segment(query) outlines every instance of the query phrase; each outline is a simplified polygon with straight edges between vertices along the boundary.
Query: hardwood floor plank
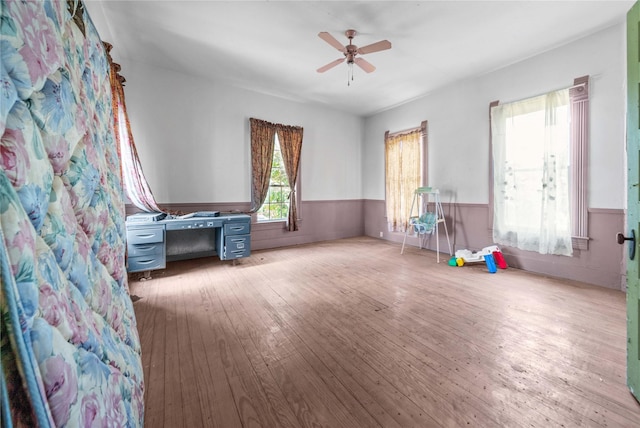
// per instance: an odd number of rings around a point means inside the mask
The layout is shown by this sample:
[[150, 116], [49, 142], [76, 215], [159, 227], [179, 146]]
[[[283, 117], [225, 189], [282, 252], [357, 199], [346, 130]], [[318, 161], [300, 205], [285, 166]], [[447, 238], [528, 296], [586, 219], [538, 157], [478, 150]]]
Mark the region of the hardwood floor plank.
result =
[[215, 283], [216, 277], [206, 269], [203, 274], [205, 278], [205, 285], [198, 291], [201, 298], [201, 303], [206, 314], [206, 321], [203, 325], [202, 335], [206, 356], [206, 362], [211, 372], [213, 387], [213, 402], [211, 402], [211, 410], [215, 417], [215, 427], [243, 427], [242, 419], [228, 374], [226, 360], [228, 356], [223, 331], [218, 327], [220, 323], [226, 316], [224, 310], [219, 301], [212, 292], [211, 285]]
[[257, 252], [233, 265], [210, 258], [172, 263], [148, 282], [130, 281], [131, 292], [142, 297], [135, 305], [143, 354], [146, 426], [265, 427], [376, 427], [499, 426], [519, 427], [578, 426], [627, 427], [639, 425], [640, 407], [625, 387], [626, 349], [625, 293], [570, 281], [548, 278], [513, 269], [490, 274], [479, 264], [455, 268], [435, 263], [434, 252], [410, 248], [401, 256], [399, 244], [361, 237]]
[[[208, 314], [206, 306], [202, 304], [203, 280], [193, 284], [197, 289], [189, 300], [190, 302], [187, 321], [188, 323], [188, 342], [187, 346], [192, 354], [194, 367], [193, 368], [195, 377], [193, 384], [183, 386], [193, 389], [198, 401], [200, 410], [202, 424], [193, 426], [223, 427], [224, 420], [219, 417], [222, 413], [219, 408], [219, 404], [216, 405], [214, 384], [216, 381], [213, 377], [207, 359], [207, 352], [204, 344], [203, 329], [206, 329], [209, 323]], [[199, 299], [194, 302], [194, 298]]]
[[218, 343], [227, 379], [230, 385], [239, 415], [243, 426], [278, 426], [272, 418], [272, 413], [268, 411], [269, 404], [266, 395], [239, 339], [236, 334], [230, 318], [236, 315], [229, 303], [230, 293], [226, 287], [222, 284], [214, 290], [209, 290], [212, 299], [217, 301], [221, 311], [216, 324], [213, 328], [218, 331]]
[[[436, 422], [403, 395], [393, 394], [386, 394], [392, 387], [381, 374], [353, 353], [349, 352], [347, 344], [316, 329], [316, 324], [299, 314], [268, 287], [255, 287], [256, 292], [263, 294], [267, 300], [271, 300], [281, 316], [281, 327], [300, 337], [310, 349], [352, 393], [381, 425], [386, 427], [401, 426], [438, 426]], [[406, 410], [398, 413], [398, 409]]]
[[[238, 304], [244, 308], [244, 314], [255, 326], [261, 326], [261, 330], [251, 336], [259, 340], [260, 337], [268, 337], [273, 339], [263, 343], [268, 348], [261, 347], [261, 353], [268, 356], [274, 355], [274, 357], [263, 360], [266, 367], [281, 360], [280, 353], [282, 343], [291, 348], [295, 348], [308, 370], [313, 370], [318, 377], [323, 380], [331, 395], [335, 396], [337, 400], [335, 406], [344, 407], [346, 413], [355, 418], [361, 424], [374, 427], [380, 425], [364, 407], [360, 401], [341, 383], [341, 379], [332, 372], [299, 337], [282, 324], [281, 319], [264, 299], [252, 289], [245, 287], [237, 287], [233, 290], [237, 297]], [[285, 356], [294, 358], [294, 353], [290, 352]], [[242, 284], [251, 284], [245, 278]], [[276, 349], [268, 349], [277, 344]], [[324, 401], [330, 401], [326, 395]]]
[[177, 313], [177, 302], [181, 299], [175, 298], [178, 294], [174, 293], [164, 295], [165, 319], [164, 362], [164, 422], [166, 426], [179, 428], [184, 426], [184, 413], [182, 395], [183, 391], [180, 376], [180, 360], [179, 356], [181, 352], [178, 341], [178, 333], [176, 311]]
[[222, 326], [227, 334], [228, 340], [226, 344], [229, 364], [226, 368], [240, 413], [244, 426], [279, 426], [278, 412], [273, 410], [267, 394], [259, 376], [251, 362], [241, 338], [248, 338], [248, 332], [242, 330], [245, 326], [237, 320], [239, 315], [233, 304], [234, 297], [232, 291], [222, 283], [217, 289], [221, 304], [225, 309], [226, 316], [222, 320]]
[[139, 298], [134, 303], [134, 309], [136, 316], [137, 325], [141, 348], [141, 357], [145, 387], [144, 393], [148, 398], [148, 382], [150, 378], [151, 356], [151, 351], [153, 343], [154, 329], [153, 327], [156, 314], [153, 308], [157, 303], [157, 295], [156, 288], [143, 282], [135, 282], [135, 289], [145, 297]]
[[[285, 428], [302, 426], [289, 406], [269, 367], [271, 360], [264, 357], [270, 353], [264, 350], [274, 342], [277, 347], [278, 359], [284, 358], [296, 351], [292, 349], [288, 351], [283, 347], [289, 345], [288, 341], [274, 337], [272, 329], [260, 319], [254, 318], [255, 312], [261, 309], [253, 304], [253, 296], [248, 296], [244, 294], [238, 295], [237, 284], [229, 277], [229, 283], [223, 287], [228, 297], [227, 304], [231, 309], [228, 313], [231, 322], [246, 354], [247, 359], [255, 373], [263, 391], [265, 400], [263, 404], [268, 419], [263, 426], [276, 426]], [[246, 311], [245, 305], [251, 306], [251, 311]]]
[[[588, 378], [591, 374], [590, 372], [582, 372], [580, 378], [584, 378], [584, 377]], [[597, 390], [598, 391], [602, 391], [603, 387], [601, 384], [599, 389], [597, 384], [596, 386]], [[571, 370], [575, 371], [575, 368], [570, 367], [566, 369], [571, 372]], [[611, 404], [609, 403], [602, 403], [603, 405], [607, 405], [611, 406]], [[567, 386], [568, 385], [557, 384], [561, 387]], [[580, 385], [584, 388], [589, 389], [588, 386]], [[608, 292], [612, 291], [610, 290], [604, 290], [602, 291]], [[564, 352], [562, 353], [566, 354], [567, 350], [563, 350]], [[624, 389], [624, 387], [623, 383], [622, 385], [618, 384], [618, 386], [622, 386]], [[596, 385], [592, 383], [591, 383], [590, 385]], [[526, 364], [526, 362], [525, 362], [521, 364]], [[622, 334], [620, 337], [623, 338]], [[527, 324], [529, 323], [525, 323], [525, 325]], [[556, 358], [559, 356], [555, 356]], [[564, 381], [566, 382], [566, 378]], [[619, 409], [619, 411], [623, 411], [621, 410]]]
[[[181, 298], [176, 300], [176, 315], [177, 327], [176, 331], [178, 346], [178, 366], [174, 369], [179, 372], [180, 380], [180, 388], [182, 392], [182, 407], [183, 423], [185, 427], [192, 427], [203, 426], [203, 413], [201, 410], [201, 404], [196, 386], [196, 371], [198, 364], [194, 358], [191, 342], [190, 326], [189, 319], [192, 317], [190, 313], [193, 306], [191, 298]], [[190, 283], [181, 285], [181, 292], [183, 296], [193, 294], [194, 285]]]
[[[149, 363], [148, 368], [145, 372], [145, 423], [149, 423], [149, 426], [160, 427], [164, 427], [165, 416], [164, 413], [164, 388], [165, 366], [165, 325], [166, 317], [164, 311], [160, 310], [154, 310], [152, 342], [145, 348], [145, 342], [143, 342], [142, 354], [145, 355], [145, 353], [149, 355]], [[159, 296], [153, 302], [159, 307], [166, 303], [167, 299]]]
[[[430, 325], [423, 330], [431, 334], [425, 341], [419, 339], [421, 320], [413, 318], [402, 322], [401, 324], [411, 326], [408, 333], [401, 330], [390, 330], [386, 334], [384, 330], [378, 331], [389, 339], [393, 341], [397, 339], [399, 343], [405, 343], [407, 351], [411, 350], [412, 354], [421, 359], [427, 364], [439, 371], [445, 370], [449, 373], [453, 373], [453, 380], [464, 382], [463, 376], [472, 376], [486, 385], [488, 379], [483, 374], [482, 369], [491, 364], [491, 360], [484, 361], [475, 357], [481, 355], [476, 351], [474, 355], [467, 355], [464, 349], [469, 347], [470, 343], [454, 336], [451, 340], [447, 340], [452, 335], [440, 334], [436, 343], [441, 342], [444, 346], [428, 346], [433, 337], [433, 332], [439, 329], [439, 325]], [[376, 323], [375, 326], [390, 326], [394, 323], [384, 318], [385, 314], [381, 312], [372, 315], [366, 312], [362, 315], [366, 318], [373, 316], [382, 317], [382, 323]], [[525, 405], [529, 397], [524, 394], [518, 401], [520, 406]], [[491, 400], [486, 395], [476, 389], [474, 393], [482, 397], [486, 400]], [[452, 362], [466, 362], [452, 369], [451, 365], [448, 360]], [[458, 351], [465, 353], [455, 354], [458, 344], [463, 344], [463, 348]], [[447, 350], [450, 358], [441, 353], [440, 348]], [[484, 377], [479, 379], [479, 374]], [[474, 360], [479, 361], [474, 364]], [[357, 305], [353, 305], [357, 309]]]
[[[527, 327], [527, 326], [532, 324], [531, 320], [525, 319], [525, 322], [521, 322], [518, 326], [518, 330], [522, 331], [523, 330], [520, 326], [525, 327], [525, 331]], [[585, 350], [581, 356], [581, 358], [587, 357], [587, 361], [591, 358], [593, 358], [594, 352], [588, 352], [588, 350]], [[592, 375], [589, 371], [585, 371], [581, 373], [578, 379], [588, 378], [587, 379]], [[597, 331], [598, 329], [594, 327], [593, 327], [588, 330], [594, 335], [594, 336], [599, 337], [601, 332]], [[612, 293], [617, 293], [611, 290], [602, 290], [602, 289], [598, 291], [606, 296], [607, 295], [612, 295]], [[554, 355], [552, 359], [557, 363], [557, 359], [561, 359], [565, 357], [559, 353], [556, 355]], [[624, 392], [625, 388], [623, 383], [618, 382], [616, 387], [621, 387], [621, 388], [620, 392]], [[593, 311], [590, 311], [591, 323], [592, 325], [594, 320], [595, 321], [597, 322], [597, 318], [596, 320], [593, 315], [594, 315]], [[556, 289], [572, 290], [568, 287], [557, 287], [557, 280], [556, 282]], [[621, 333], [619, 336], [620, 339], [623, 340], [624, 329], [617, 328], [619, 329], [617, 330], [621, 330], [622, 335]], [[574, 370], [575, 372], [574, 367], [570, 366], [565, 368], [568, 371]], [[563, 354], [567, 354], [568, 353], [568, 349], [566, 348], [561, 350]], [[618, 292], [617, 294], [620, 298], [621, 296], [623, 298], [618, 301], [622, 302], [624, 298], [622, 294], [620, 297], [621, 293]], [[555, 312], [555, 307], [554, 306], [550, 306], [550, 308], [551, 312]], [[513, 272], [514, 274], [518, 274], [519, 271], [515, 270], [511, 271], [509, 271], [509, 273]], [[553, 337], [558, 338], [557, 333], [554, 337], [554, 334], [549, 334], [549, 337]], [[547, 346], [553, 345], [553, 343], [548, 343], [543, 345], [546, 347]], [[558, 383], [558, 387], [564, 387], [569, 385], [562, 385]], [[603, 402], [602, 404], [605, 406], [609, 406], [610, 404]], [[545, 332], [546, 333], [540, 336], [541, 337], [547, 337], [547, 333]], [[619, 363], [621, 361], [623, 365], [625, 360], [621, 360], [618, 358]], [[588, 286], [586, 287], [580, 284], [580, 288], [588, 288]], [[590, 385], [597, 385], [595, 386], [597, 389], [598, 385], [594, 383], [590, 383]], [[622, 322], [622, 317], [619, 317], [618, 322]], [[575, 389], [575, 386], [571, 386], [572, 389]], [[546, 361], [546, 357], [541, 360]], [[602, 386], [598, 389], [602, 391]], [[504, 276], [503, 278], [508, 278], [508, 276]], [[624, 369], [620, 366], [618, 366], [622, 368], [622, 374]], [[580, 386], [583, 388], [586, 386], [582, 385]], [[575, 287], [575, 283], [571, 285]], [[589, 323], [585, 321], [585, 325]], [[553, 324], [548, 322], [547, 322], [546, 324]], [[584, 331], [584, 327], [580, 328]], [[526, 355], [526, 353], [522, 353], [520, 354]], [[526, 334], [519, 337], [525, 336], [526, 338]], [[597, 301], [593, 301], [594, 304]], [[492, 307], [488, 307], [489, 310]], [[573, 333], [576, 330], [572, 330]], [[515, 342], [520, 342], [519, 340]], [[536, 292], [538, 291], [536, 288]], [[572, 348], [570, 349], [574, 349], [576, 348]], [[595, 332], [593, 331], [596, 330]], [[517, 351], [516, 354], [518, 353]], [[620, 354], [617, 355], [619, 356]], [[535, 357], [534, 360], [536, 359]], [[621, 394], [616, 394], [619, 395]]]
[[[395, 388], [394, 393], [400, 393], [405, 395], [427, 414], [440, 413], [440, 418], [436, 420], [446, 426], [471, 424], [477, 418], [489, 425], [499, 425], [499, 420], [493, 420], [493, 416], [483, 411], [474, 401], [475, 397], [469, 395], [452, 383], [444, 387], [429, 381], [428, 374], [414, 369], [420, 364], [420, 360], [410, 357], [402, 347], [398, 347], [385, 339], [382, 335], [370, 334], [365, 325], [358, 322], [357, 318], [343, 311], [336, 311], [331, 304], [318, 305], [316, 300], [313, 306], [304, 306], [306, 314], [315, 313], [317, 328], [336, 331], [351, 348], [352, 352], [358, 352], [371, 367], [379, 367], [380, 372]], [[307, 284], [299, 286], [295, 291], [288, 284], [277, 289], [279, 294], [289, 301], [292, 306], [301, 307], [308, 298], [300, 294], [303, 287], [312, 286]], [[515, 426], [519, 425], [514, 421]]]

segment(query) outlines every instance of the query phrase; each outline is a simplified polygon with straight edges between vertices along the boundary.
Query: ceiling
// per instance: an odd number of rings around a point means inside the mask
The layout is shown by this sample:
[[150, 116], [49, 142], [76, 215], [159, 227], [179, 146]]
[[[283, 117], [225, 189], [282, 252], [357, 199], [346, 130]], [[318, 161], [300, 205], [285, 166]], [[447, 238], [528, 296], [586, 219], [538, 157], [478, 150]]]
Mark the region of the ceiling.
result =
[[[622, 22], [634, 1], [332, 1], [153, 1], [149, 0], [109, 1], [88, 0], [85, 5], [102, 38], [115, 46], [112, 52], [115, 62], [130, 59], [272, 95], [306, 103], [318, 103], [361, 116], [368, 116], [419, 97], [445, 85], [506, 66]], [[392, 49], [362, 56], [378, 69], [369, 74], [354, 66], [354, 82], [347, 86], [347, 65], [343, 63], [322, 74], [316, 72], [317, 68], [344, 56], [317, 36], [319, 32], [326, 31], [345, 44], [349, 41], [343, 34], [349, 28], [358, 32], [353, 44], [364, 46], [386, 38], [392, 43]]]

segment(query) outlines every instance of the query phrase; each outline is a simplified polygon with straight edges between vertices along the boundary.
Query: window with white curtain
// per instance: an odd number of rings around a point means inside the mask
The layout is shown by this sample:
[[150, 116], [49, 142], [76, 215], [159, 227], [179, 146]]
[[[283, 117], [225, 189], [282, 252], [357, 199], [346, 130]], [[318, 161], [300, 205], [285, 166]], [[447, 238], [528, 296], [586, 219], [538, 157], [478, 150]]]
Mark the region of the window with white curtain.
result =
[[494, 106], [491, 110], [493, 165], [493, 197], [494, 201], [493, 238], [496, 243], [543, 254], [572, 255], [572, 200], [570, 175], [571, 161], [571, 101], [569, 88], [520, 101]]

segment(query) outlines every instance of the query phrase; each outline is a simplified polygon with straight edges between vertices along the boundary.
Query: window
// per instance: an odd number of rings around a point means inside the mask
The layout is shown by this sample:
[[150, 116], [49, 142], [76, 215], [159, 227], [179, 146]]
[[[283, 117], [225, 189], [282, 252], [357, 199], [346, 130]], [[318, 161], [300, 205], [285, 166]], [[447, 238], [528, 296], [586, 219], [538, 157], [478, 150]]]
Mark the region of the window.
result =
[[257, 213], [258, 219], [263, 221], [276, 220], [285, 220], [287, 231], [299, 231], [297, 206], [296, 183], [298, 179], [303, 137], [303, 128], [298, 126], [292, 126], [277, 124], [254, 118], [250, 118], [251, 138], [251, 168], [252, 172], [251, 195], [251, 213]]
[[555, 91], [544, 95], [502, 105], [496, 105], [491, 108], [491, 116], [493, 175], [492, 191], [493, 205], [493, 239], [497, 243], [543, 254], [572, 255], [573, 248], [586, 248], [587, 237], [586, 224], [586, 160], [587, 110], [586, 81], [571, 88]]
[[387, 222], [389, 231], [405, 232], [409, 218], [414, 192], [417, 188], [425, 184], [426, 178], [426, 157], [427, 123], [425, 120], [420, 127], [392, 134], [388, 132], [385, 135], [385, 173], [386, 207]]
[[113, 62], [110, 53], [112, 45], [103, 41], [111, 72], [110, 77], [114, 114], [114, 134], [118, 145], [121, 164], [120, 172], [125, 192], [129, 200], [138, 208], [146, 212], [162, 212], [153, 195], [143, 172], [136, 148], [126, 108], [123, 84], [125, 80], [119, 73], [120, 65]]
[[271, 173], [267, 195], [264, 202], [257, 212], [258, 217], [258, 221], [286, 220], [288, 217], [290, 188], [283, 160], [278, 137], [276, 133], [275, 138], [272, 166], [271, 167]]

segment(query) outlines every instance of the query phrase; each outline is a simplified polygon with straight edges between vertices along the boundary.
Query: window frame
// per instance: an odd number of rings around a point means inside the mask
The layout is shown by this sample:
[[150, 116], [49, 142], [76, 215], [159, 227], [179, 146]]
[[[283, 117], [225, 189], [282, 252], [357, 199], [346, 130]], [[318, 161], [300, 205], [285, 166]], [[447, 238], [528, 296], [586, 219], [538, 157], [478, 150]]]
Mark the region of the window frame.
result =
[[[386, 145], [389, 138], [404, 134], [420, 131], [421, 135], [420, 149], [421, 151], [420, 186], [428, 186], [428, 120], [421, 121], [420, 127], [411, 128], [391, 133], [388, 129], [384, 135], [384, 144], [383, 148], [384, 154], [384, 162], [387, 163], [386, 154]], [[388, 196], [386, 190], [387, 188], [386, 183], [387, 177], [385, 172], [384, 180], [385, 188], [385, 219], [388, 219], [388, 216], [386, 202]], [[395, 233], [403, 233], [405, 232], [400, 232], [392, 231]]]
[[572, 123], [571, 140], [571, 181], [576, 187], [571, 189], [572, 229], [573, 249], [588, 250], [589, 239], [588, 228], [588, 163], [589, 119], [589, 75], [574, 79], [574, 85], [570, 88], [571, 118]]
[[[573, 250], [589, 250], [588, 221], [588, 152], [589, 130], [589, 75], [574, 78], [573, 86], [569, 87], [570, 97], [570, 112], [571, 122], [570, 145], [570, 197], [572, 244]], [[493, 137], [491, 129], [491, 109], [500, 104], [497, 100], [489, 103], [489, 194], [488, 227], [492, 231], [495, 212], [494, 207], [494, 173], [493, 150]]]

